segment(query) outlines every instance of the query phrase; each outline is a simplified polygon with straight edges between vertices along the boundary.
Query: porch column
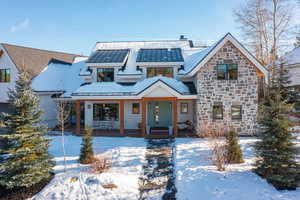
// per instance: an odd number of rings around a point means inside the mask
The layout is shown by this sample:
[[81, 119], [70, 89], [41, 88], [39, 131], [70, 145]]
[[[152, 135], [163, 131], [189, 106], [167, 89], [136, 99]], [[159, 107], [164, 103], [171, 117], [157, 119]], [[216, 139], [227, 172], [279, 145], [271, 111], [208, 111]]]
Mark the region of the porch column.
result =
[[176, 137], [177, 137], [178, 133], [177, 122], [178, 115], [177, 110], [177, 103], [178, 101], [176, 97], [173, 101], [172, 99], [172, 109], [173, 113], [172, 111], [173, 117], [173, 136]]
[[146, 137], [146, 103], [145, 99], [142, 99], [141, 103], [142, 105], [142, 117], [141, 126], [142, 136], [145, 137]]
[[120, 103], [120, 133], [123, 137], [125, 133], [124, 126], [125, 122], [124, 124], [124, 101], [121, 100]]
[[76, 134], [79, 135], [80, 135], [80, 124], [81, 112], [80, 105], [80, 101], [76, 101], [75, 103], [76, 105]]

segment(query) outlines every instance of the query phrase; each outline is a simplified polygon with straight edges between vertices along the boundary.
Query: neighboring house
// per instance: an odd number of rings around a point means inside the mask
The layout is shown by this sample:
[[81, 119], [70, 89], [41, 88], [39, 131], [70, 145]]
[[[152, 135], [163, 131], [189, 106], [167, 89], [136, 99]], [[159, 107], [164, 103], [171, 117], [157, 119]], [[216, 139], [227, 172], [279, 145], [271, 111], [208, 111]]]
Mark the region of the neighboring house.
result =
[[124, 136], [134, 132], [141, 136], [167, 133], [171, 136], [180, 136], [187, 129], [193, 129], [195, 133], [202, 133], [205, 128], [214, 128], [218, 125], [232, 126], [240, 135], [252, 135], [256, 132], [259, 97], [263, 91], [263, 84], [268, 77], [267, 70], [229, 33], [210, 47], [195, 47], [192, 41], [186, 39], [158, 41], [124, 42], [97, 42], [91, 54], [87, 60], [71, 64], [55, 62], [50, 63], [46, 69], [33, 80], [33, 87], [45, 100], [43, 106], [46, 112], [51, 112], [52, 117], [51, 126], [54, 126], [54, 107], [50, 106], [49, 101], [53, 102], [58, 98], [74, 104], [76, 109], [76, 132], [80, 133], [83, 127], [91, 127], [95, 130], [116, 130]]
[[11, 89], [15, 89], [15, 82], [18, 78], [18, 72], [22, 69], [26, 70], [29, 74], [31, 78], [38, 74], [48, 65], [49, 61], [53, 59], [57, 59], [65, 62], [72, 63], [78, 55], [58, 52], [38, 49], [8, 44], [0, 43], [0, 112], [8, 112], [9, 110], [8, 97], [7, 92]]

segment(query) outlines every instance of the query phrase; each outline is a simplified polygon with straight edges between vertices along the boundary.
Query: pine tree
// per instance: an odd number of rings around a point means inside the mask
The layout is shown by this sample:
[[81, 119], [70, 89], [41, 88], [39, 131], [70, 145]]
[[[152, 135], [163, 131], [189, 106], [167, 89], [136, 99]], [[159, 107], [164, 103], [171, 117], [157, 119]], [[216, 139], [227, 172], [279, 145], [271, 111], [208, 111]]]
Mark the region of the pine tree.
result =
[[257, 159], [254, 165], [255, 169], [254, 170], [257, 174], [267, 179], [268, 182], [272, 184], [278, 189], [296, 189], [296, 180], [299, 167], [295, 160], [296, 154], [296, 150], [293, 141], [293, 133], [291, 129], [293, 124], [289, 117], [289, 113], [294, 105], [288, 104], [286, 100], [283, 100], [278, 87], [270, 87], [268, 95], [266, 97], [261, 111], [262, 115], [259, 119], [260, 129], [258, 133], [258, 137], [259, 139], [254, 146]]
[[226, 133], [226, 145], [225, 145], [227, 157], [227, 162], [230, 163], [244, 163], [243, 156], [238, 140], [238, 135], [232, 128], [227, 135]]
[[0, 135], [0, 140], [5, 141], [4, 147], [0, 153], [2, 158], [0, 166], [0, 186], [9, 189], [23, 187], [29, 187], [38, 183], [45, 179], [49, 178], [52, 174], [54, 163], [51, 159], [51, 156], [48, 154], [49, 140], [43, 137], [47, 130], [47, 127], [40, 125], [42, 112], [39, 108], [39, 98], [33, 91], [31, 87], [31, 83], [27, 76], [26, 72], [21, 72], [18, 81], [16, 81], [15, 91], [11, 90], [9, 93], [9, 101], [13, 108], [12, 114], [1, 114], [1, 119], [5, 119], [5, 124], [7, 131], [6, 133]]
[[86, 128], [85, 131], [85, 133], [82, 140], [81, 150], [80, 155], [79, 162], [83, 164], [88, 164], [94, 161], [94, 156], [92, 144], [92, 129], [90, 128]]

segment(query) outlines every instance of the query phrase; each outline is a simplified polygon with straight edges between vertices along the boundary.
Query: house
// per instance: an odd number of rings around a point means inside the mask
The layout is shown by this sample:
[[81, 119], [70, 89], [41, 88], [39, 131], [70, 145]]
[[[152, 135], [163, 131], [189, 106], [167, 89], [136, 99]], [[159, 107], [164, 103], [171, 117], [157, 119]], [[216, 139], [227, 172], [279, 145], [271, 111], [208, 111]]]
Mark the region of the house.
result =
[[31, 78], [34, 77], [42, 71], [48, 64], [51, 59], [58, 59], [65, 62], [72, 63], [75, 58], [80, 55], [78, 55], [58, 52], [45, 50], [26, 47], [13, 45], [10, 44], [0, 43], [0, 112], [9, 112], [8, 95], [8, 91], [15, 88], [15, 82], [18, 78], [18, 73], [21, 69], [25, 69], [29, 74]]
[[75, 111], [72, 115], [76, 120], [76, 131], [79, 135], [85, 127], [92, 127], [95, 132], [103, 130], [108, 134], [110, 129], [118, 132], [120, 136], [128, 136], [133, 133], [137, 136], [147, 136], [163, 134], [174, 137], [181, 136], [188, 130], [192, 130], [196, 133], [201, 133], [205, 126], [212, 128], [218, 125], [231, 125], [240, 135], [254, 135], [257, 125], [256, 120], [258, 112], [259, 97], [263, 95], [263, 85], [267, 80], [268, 72], [247, 49], [236, 40], [229, 32], [217, 42], [209, 47], [197, 46], [191, 41], [184, 38], [177, 40], [117, 42], [97, 42], [92, 52], [87, 60], [70, 64], [54, 61], [33, 80], [33, 88], [41, 95], [42, 107], [50, 118], [45, 120], [51, 121], [51, 125], [55, 125], [55, 111], [54, 102], [58, 99], [71, 103]]

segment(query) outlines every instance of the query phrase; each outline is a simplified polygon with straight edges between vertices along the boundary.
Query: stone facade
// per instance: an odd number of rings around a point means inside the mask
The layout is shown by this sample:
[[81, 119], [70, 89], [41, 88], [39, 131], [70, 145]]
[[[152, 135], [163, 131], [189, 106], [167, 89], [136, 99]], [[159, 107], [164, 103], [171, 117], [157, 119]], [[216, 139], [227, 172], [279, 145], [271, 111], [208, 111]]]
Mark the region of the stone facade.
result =
[[[203, 133], [204, 126], [211, 129], [222, 126], [231, 126], [241, 135], [252, 135], [255, 133], [257, 125], [258, 101], [258, 77], [256, 71], [256, 69], [249, 61], [232, 43], [228, 42], [200, 69], [196, 76], [196, 85], [198, 94], [197, 107], [197, 112], [196, 129], [198, 133]], [[237, 80], [218, 80], [217, 77], [216, 64], [223, 64], [228, 60], [232, 60], [234, 64], [238, 64], [238, 76]], [[242, 120], [235, 120], [231, 119], [231, 105], [242, 105]], [[213, 120], [213, 105], [220, 105], [221, 103], [223, 107], [223, 120]]]

